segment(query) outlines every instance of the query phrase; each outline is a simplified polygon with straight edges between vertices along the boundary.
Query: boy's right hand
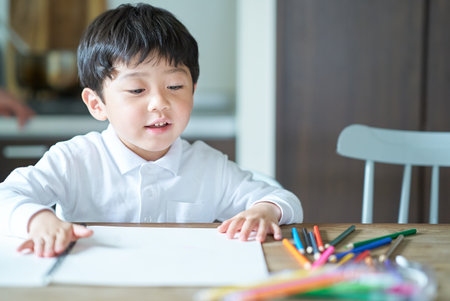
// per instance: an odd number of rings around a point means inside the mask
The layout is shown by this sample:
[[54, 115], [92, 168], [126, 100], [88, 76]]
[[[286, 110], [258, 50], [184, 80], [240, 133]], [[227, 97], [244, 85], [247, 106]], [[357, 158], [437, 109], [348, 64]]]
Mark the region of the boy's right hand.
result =
[[74, 224], [60, 220], [52, 211], [46, 210], [37, 213], [32, 217], [29, 223], [29, 239], [20, 245], [17, 250], [20, 252], [27, 249], [34, 251], [35, 255], [39, 257], [52, 257], [57, 256], [63, 252], [68, 246], [70, 242], [82, 238], [91, 236], [94, 232], [92, 230], [80, 225]]

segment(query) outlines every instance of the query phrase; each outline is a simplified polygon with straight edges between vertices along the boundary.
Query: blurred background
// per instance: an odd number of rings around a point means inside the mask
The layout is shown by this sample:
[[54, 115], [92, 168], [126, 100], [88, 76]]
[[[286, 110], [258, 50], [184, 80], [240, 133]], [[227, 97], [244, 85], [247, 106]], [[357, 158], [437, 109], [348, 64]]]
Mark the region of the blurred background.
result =
[[[364, 167], [364, 162], [341, 157], [336, 154], [336, 142], [340, 131], [349, 124], [358, 123], [387, 128], [413, 130], [450, 131], [450, 36], [450, 2], [445, 0], [215, 0], [127, 1], [146, 2], [169, 10], [183, 22], [197, 40], [200, 48], [200, 75], [192, 119], [183, 136], [190, 141], [201, 139], [224, 152], [243, 167], [275, 177], [286, 188], [294, 192], [302, 201], [305, 213], [305, 222], [360, 222]], [[11, 118], [0, 117], [0, 180], [4, 179], [13, 168], [34, 163], [48, 147], [58, 141], [93, 130], [102, 130], [107, 124], [92, 119], [82, 103], [76, 75], [74, 53], [82, 32], [90, 21], [101, 12], [125, 2], [114, 0], [0, 0], [0, 46], [1, 52], [0, 85], [29, 104], [38, 114], [22, 131]], [[378, 164], [376, 168], [374, 222], [396, 222], [401, 183], [402, 168]], [[409, 222], [428, 222], [430, 169], [417, 167], [413, 171]], [[442, 167], [440, 185], [440, 222], [450, 222], [450, 172]]]

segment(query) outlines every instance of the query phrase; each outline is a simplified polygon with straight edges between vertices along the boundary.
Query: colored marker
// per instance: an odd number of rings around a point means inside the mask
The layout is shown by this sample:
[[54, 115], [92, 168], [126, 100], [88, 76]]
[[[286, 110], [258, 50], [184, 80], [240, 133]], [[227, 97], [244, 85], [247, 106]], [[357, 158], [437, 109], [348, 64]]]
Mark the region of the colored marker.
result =
[[366, 250], [356, 256], [354, 260], [354, 263], [358, 263], [365, 259], [368, 256], [370, 256], [370, 251], [368, 250]]
[[393, 243], [392, 245], [386, 253], [379, 256], [379, 261], [382, 262], [383, 262], [390, 257], [395, 250], [397, 248], [404, 238], [404, 236], [405, 235], [401, 234], [395, 239], [394, 245]]
[[357, 254], [366, 250], [370, 250], [390, 243], [392, 242], [392, 238], [388, 237], [387, 237], [380, 240], [372, 242], [368, 244], [355, 248], [352, 250], [336, 254], [333, 254], [333, 256], [330, 256], [330, 261], [335, 262], [346, 255], [350, 253], [354, 253]]
[[337, 266], [340, 266], [344, 264], [350, 260], [355, 256], [355, 253], [351, 253], [353, 252], [347, 254], [338, 262]]
[[314, 225], [313, 230], [317, 244], [319, 251], [322, 252], [325, 250], [319, 230], [318, 226], [316, 225]]
[[369, 267], [373, 268], [375, 266], [372, 256], [366, 256], [364, 259], [364, 263]]
[[335, 249], [334, 246], [330, 246], [323, 252], [319, 259], [315, 261], [312, 265], [313, 270], [314, 269], [319, 267], [325, 264], [330, 256], [331, 255], [332, 255]]
[[332, 241], [324, 247], [328, 248], [329, 245], [335, 246], [341, 241], [345, 238], [352, 232], [355, 230], [355, 226], [353, 225], [348, 228]]
[[300, 239], [297, 229], [294, 227], [293, 226], [292, 231], [293, 237], [295, 245], [298, 250], [301, 254], [305, 254], [305, 251]]
[[315, 239], [314, 234], [313, 232], [309, 232], [310, 239], [313, 249], [314, 259], [317, 260], [320, 256], [320, 252], [317, 246], [316, 240]]
[[309, 269], [311, 268], [311, 264], [308, 259], [297, 250], [294, 245], [292, 245], [288, 239], [284, 238], [282, 241], [283, 244], [289, 252], [304, 269]]
[[347, 248], [355, 248], [384, 238], [389, 237], [393, 239], [397, 238], [401, 234], [405, 236], [406, 236], [418, 233], [416, 229], [410, 229], [408, 230], [402, 231], [387, 235], [371, 239], [358, 242], [349, 244], [348, 243]]
[[306, 228], [304, 228], [302, 229], [303, 233], [306, 247], [306, 252], [309, 254], [311, 254], [313, 250], [312, 244], [311, 242]]
[[277, 282], [264, 286], [257, 287], [242, 291], [239, 291], [229, 299], [246, 301], [253, 300], [272, 300], [276, 298], [280, 298], [303, 292], [311, 291], [318, 288], [329, 287], [334, 284], [349, 279], [349, 276], [342, 273], [328, 273], [326, 274], [291, 280], [293, 281], [281, 282]]

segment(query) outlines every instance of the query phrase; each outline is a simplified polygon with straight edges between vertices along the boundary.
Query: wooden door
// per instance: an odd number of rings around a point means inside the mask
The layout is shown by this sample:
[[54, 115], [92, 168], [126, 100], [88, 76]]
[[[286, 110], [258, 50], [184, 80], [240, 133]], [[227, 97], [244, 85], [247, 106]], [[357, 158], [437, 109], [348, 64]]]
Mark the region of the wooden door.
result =
[[[305, 222], [360, 222], [364, 162], [337, 156], [336, 145], [338, 134], [345, 126], [354, 123], [397, 129], [418, 130], [421, 126], [422, 95], [424, 87], [423, 40], [425, 0], [383, 0], [371, 1], [349, 0], [332, 1], [322, 0], [280, 0], [277, 5], [277, 27], [278, 38], [277, 63], [277, 177], [284, 186], [294, 192], [302, 201], [305, 213]], [[402, 168], [377, 164], [376, 168], [374, 222], [397, 222]], [[422, 221], [424, 213], [418, 198], [422, 195], [420, 182], [423, 178], [420, 170], [415, 168], [411, 196], [410, 221]]]
[[[450, 32], [450, 1], [444, 0], [432, 0], [429, 4], [429, 12], [426, 56], [427, 80], [426, 90], [424, 93], [426, 100], [426, 105], [423, 113], [425, 121], [425, 130], [434, 131], [446, 131], [450, 132]], [[450, 222], [450, 168], [441, 168], [440, 173], [439, 222]], [[429, 199], [430, 171], [428, 168], [426, 177], [423, 210], [426, 214], [426, 221], [428, 221], [429, 209]]]

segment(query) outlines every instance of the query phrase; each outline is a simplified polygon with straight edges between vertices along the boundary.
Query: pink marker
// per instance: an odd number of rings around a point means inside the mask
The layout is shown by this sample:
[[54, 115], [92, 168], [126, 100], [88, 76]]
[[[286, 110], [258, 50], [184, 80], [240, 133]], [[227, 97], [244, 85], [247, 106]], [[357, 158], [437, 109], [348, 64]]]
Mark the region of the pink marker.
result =
[[311, 268], [314, 269], [321, 266], [326, 263], [330, 255], [333, 254], [334, 250], [335, 250], [334, 246], [329, 246], [316, 261], [312, 264]]

